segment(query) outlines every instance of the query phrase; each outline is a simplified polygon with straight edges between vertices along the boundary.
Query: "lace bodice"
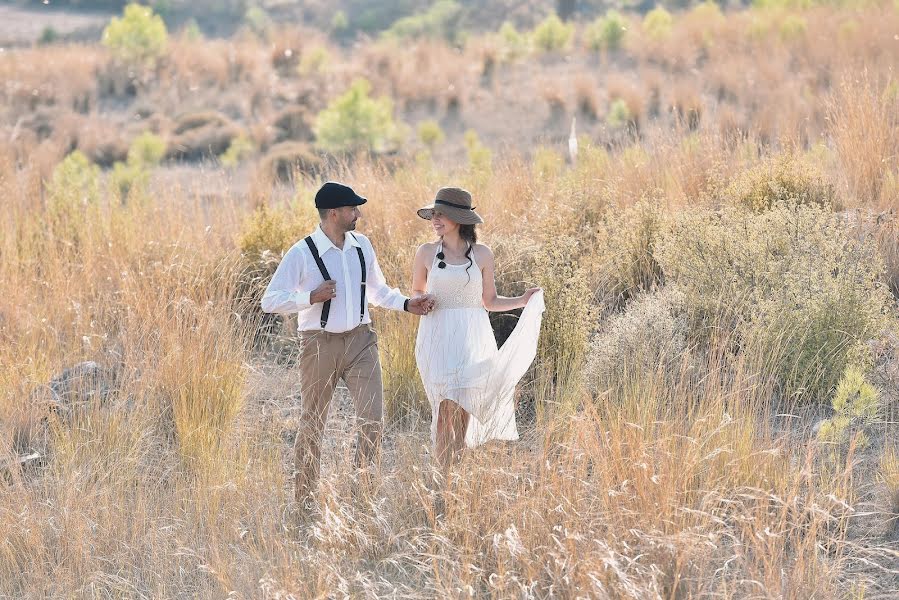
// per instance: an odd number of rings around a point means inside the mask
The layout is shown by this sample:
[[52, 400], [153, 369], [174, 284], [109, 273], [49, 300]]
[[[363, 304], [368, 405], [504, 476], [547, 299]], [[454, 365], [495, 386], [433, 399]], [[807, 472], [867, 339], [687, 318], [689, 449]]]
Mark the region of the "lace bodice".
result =
[[427, 291], [436, 297], [436, 309], [483, 308], [482, 296], [483, 292], [483, 283], [481, 271], [472, 253], [472, 263], [470, 267], [467, 262], [459, 265], [447, 264], [445, 268], [439, 268], [436, 256], [428, 275]]

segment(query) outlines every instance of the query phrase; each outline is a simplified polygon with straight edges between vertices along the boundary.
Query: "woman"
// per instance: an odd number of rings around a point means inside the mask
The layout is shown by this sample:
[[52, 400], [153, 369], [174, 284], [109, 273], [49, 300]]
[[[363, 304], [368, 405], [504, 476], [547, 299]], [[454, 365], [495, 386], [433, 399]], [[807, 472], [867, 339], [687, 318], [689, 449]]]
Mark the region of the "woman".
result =
[[[514, 388], [534, 359], [544, 304], [542, 290], [533, 287], [519, 297], [497, 296], [494, 275], [494, 256], [487, 246], [477, 243], [476, 225], [484, 222], [471, 205], [471, 193], [459, 188], [440, 188], [433, 203], [418, 210], [419, 216], [430, 221], [439, 241], [422, 245], [417, 251], [413, 266], [413, 289], [416, 294], [430, 294], [435, 298], [434, 310], [421, 319], [416, 344], [416, 360], [432, 410], [431, 436], [438, 460], [447, 468], [464, 445], [473, 447], [492, 439], [518, 440], [514, 416]], [[523, 307], [524, 311], [515, 329], [502, 348], [498, 350], [487, 312], [507, 311]]]

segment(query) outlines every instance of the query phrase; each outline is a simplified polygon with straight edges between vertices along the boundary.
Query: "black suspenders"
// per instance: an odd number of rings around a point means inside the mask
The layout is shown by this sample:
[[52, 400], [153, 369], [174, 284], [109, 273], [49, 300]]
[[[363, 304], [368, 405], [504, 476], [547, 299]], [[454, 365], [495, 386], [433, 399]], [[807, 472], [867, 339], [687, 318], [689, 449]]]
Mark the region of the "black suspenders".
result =
[[[366, 302], [366, 265], [363, 252], [361, 246], [356, 247], [361, 268], [360, 318], [360, 323], [363, 322]], [[311, 236], [307, 236], [304, 240], [308, 247], [318, 267], [321, 274], [325, 281], [330, 280], [331, 278], [314, 242]], [[328, 321], [331, 303], [331, 300], [327, 300], [323, 304], [320, 322], [321, 328], [324, 329]], [[351, 234], [355, 240], [358, 240], [355, 235]]]

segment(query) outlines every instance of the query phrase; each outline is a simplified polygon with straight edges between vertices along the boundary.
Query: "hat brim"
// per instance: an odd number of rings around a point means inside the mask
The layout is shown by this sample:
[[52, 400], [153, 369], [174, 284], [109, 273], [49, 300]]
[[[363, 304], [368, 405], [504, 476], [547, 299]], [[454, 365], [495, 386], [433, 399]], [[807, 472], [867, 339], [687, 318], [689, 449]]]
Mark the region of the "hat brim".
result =
[[[469, 209], [460, 209], [448, 206], [442, 205], [438, 209], [452, 221], [461, 225], [471, 225], [484, 223], [483, 218], [473, 210]], [[435, 209], [435, 205], [433, 203], [417, 210], [417, 215], [423, 219], [431, 220]]]

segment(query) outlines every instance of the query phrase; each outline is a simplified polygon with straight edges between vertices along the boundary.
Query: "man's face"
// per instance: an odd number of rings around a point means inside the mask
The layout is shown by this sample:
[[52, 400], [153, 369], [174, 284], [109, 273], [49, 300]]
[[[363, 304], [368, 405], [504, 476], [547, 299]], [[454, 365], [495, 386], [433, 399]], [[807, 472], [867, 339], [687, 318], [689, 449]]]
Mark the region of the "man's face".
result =
[[355, 230], [357, 220], [361, 217], [362, 213], [358, 206], [347, 206], [334, 209], [337, 224], [345, 231], [350, 231]]

